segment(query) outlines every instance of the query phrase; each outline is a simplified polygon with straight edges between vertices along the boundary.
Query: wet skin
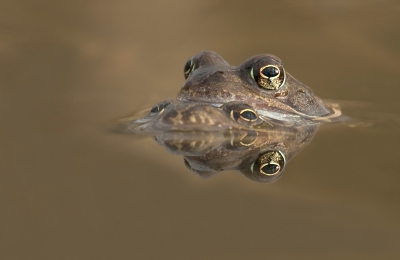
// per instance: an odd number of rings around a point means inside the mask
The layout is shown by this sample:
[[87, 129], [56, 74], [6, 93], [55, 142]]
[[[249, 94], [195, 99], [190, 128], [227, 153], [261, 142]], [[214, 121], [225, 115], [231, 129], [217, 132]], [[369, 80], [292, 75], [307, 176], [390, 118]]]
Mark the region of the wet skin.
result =
[[272, 55], [258, 55], [253, 57], [236, 67], [229, 65], [222, 57], [215, 53], [210, 51], [203, 51], [188, 60], [184, 69], [184, 74], [187, 79], [180, 91], [177, 98], [178, 100], [191, 102], [202, 102], [217, 105], [233, 101], [239, 101], [247, 104], [254, 108], [258, 113], [269, 118], [284, 121], [321, 120], [331, 118], [337, 116], [338, 111], [329, 104], [325, 104], [322, 100], [315, 96], [309, 88], [297, 80], [285, 71], [279, 58]]

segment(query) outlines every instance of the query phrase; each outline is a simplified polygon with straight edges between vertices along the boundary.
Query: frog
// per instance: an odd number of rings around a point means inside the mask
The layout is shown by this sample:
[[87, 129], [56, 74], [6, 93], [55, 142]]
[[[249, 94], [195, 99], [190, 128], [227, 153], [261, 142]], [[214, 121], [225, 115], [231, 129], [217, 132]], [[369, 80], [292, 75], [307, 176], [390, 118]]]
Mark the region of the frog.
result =
[[310, 142], [320, 124], [340, 120], [342, 116], [339, 106], [333, 103], [326, 102], [314, 95], [311, 89], [286, 72], [280, 59], [274, 55], [264, 54], [253, 56], [238, 66], [231, 66], [217, 53], [210, 51], [203, 51], [188, 59], [184, 66], [185, 81], [174, 99], [168, 99], [157, 104], [147, 111], [147, 115], [139, 118], [135, 116], [121, 120], [123, 132], [152, 135], [157, 143], [165, 147], [168, 152], [183, 156], [185, 165], [192, 171], [204, 177], [226, 170], [236, 170], [252, 180], [263, 182], [272, 182], [280, 177], [287, 162]]
[[[237, 120], [242, 120], [244, 125], [259, 125], [260, 121], [264, 122], [266, 127], [269, 122], [291, 125], [296, 124], [315, 124], [339, 121], [341, 117], [341, 111], [337, 104], [325, 102], [313, 94], [312, 90], [290, 75], [284, 68], [280, 59], [274, 55], [262, 54], [251, 57], [238, 66], [231, 66], [217, 53], [210, 51], [201, 51], [200, 53], [188, 59], [184, 66], [184, 76], [186, 80], [180, 89], [175, 99], [168, 99], [155, 105], [146, 116], [135, 121], [129, 128], [135, 132], [152, 133], [159, 131], [195, 129], [199, 127], [213, 131], [217, 128], [222, 128], [232, 125], [231, 117], [235, 115]], [[247, 107], [243, 115], [252, 116], [251, 120], [239, 116], [237, 106]], [[207, 123], [201, 118], [208, 118]], [[254, 120], [259, 123], [254, 124]]]
[[[278, 124], [315, 124], [338, 121], [341, 117], [341, 111], [337, 104], [325, 102], [313, 94], [311, 89], [290, 75], [284, 68], [280, 59], [274, 55], [262, 54], [251, 57], [238, 66], [231, 66], [220, 56], [216, 53], [211, 51], [201, 51], [200, 53], [188, 59], [184, 66], [184, 76], [186, 80], [180, 89], [175, 99], [168, 99], [155, 105], [145, 117], [134, 121], [129, 127], [133, 132], [150, 133], [162, 131], [196, 129], [201, 128], [212, 131], [223, 126], [234, 126], [233, 121], [241, 120], [243, 126], [261, 126], [260, 122]], [[243, 119], [243, 115], [251, 118]], [[236, 119], [231, 121], [233, 115]], [[206, 122], [201, 118], [207, 118]], [[243, 110], [244, 114], [239, 114]]]
[[267, 118], [288, 122], [296, 123], [313, 122], [330, 122], [341, 115], [340, 109], [337, 105], [322, 101], [321, 99], [314, 95], [311, 89], [296, 79], [287, 72], [283, 66], [281, 60], [276, 56], [268, 54], [263, 54], [254, 56], [248, 59], [238, 66], [235, 67], [228, 64], [221, 56], [214, 52], [210, 51], [203, 51], [188, 59], [184, 67], [184, 76], [186, 80], [179, 92], [177, 96], [177, 100], [189, 102], [201, 102], [216, 106], [229, 102], [237, 101], [246, 103], [252, 107], [261, 115]]

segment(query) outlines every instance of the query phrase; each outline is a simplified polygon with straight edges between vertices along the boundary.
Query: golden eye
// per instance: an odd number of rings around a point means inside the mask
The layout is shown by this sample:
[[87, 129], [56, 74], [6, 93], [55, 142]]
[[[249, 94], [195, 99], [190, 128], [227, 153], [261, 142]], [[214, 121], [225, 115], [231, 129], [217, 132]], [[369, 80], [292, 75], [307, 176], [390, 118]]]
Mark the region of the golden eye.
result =
[[257, 120], [258, 117], [256, 113], [251, 109], [243, 109], [243, 110], [239, 112], [239, 114], [240, 118], [246, 121], [252, 122], [256, 120]]
[[[266, 176], [274, 176], [278, 174], [283, 170], [285, 163], [285, 158], [283, 154], [279, 151], [278, 150], [274, 151], [269, 151], [259, 156], [254, 165], [255, 169], [257, 169], [259, 173], [260, 173]], [[253, 170], [254, 172], [254, 167]]]
[[244, 103], [234, 102], [230, 103], [226, 103], [228, 104], [224, 105], [224, 109], [228, 112], [229, 112], [231, 119], [238, 123], [246, 125], [254, 125], [261, 122], [260, 121], [257, 112], [250, 106]]
[[280, 169], [280, 168], [279, 164], [272, 162], [271, 162], [260, 166], [260, 172], [266, 175], [274, 175], [278, 173]]
[[267, 57], [255, 63], [250, 72], [251, 76], [257, 83], [260, 87], [269, 90], [277, 90], [284, 85], [286, 79], [285, 72], [282, 66], [278, 63]]

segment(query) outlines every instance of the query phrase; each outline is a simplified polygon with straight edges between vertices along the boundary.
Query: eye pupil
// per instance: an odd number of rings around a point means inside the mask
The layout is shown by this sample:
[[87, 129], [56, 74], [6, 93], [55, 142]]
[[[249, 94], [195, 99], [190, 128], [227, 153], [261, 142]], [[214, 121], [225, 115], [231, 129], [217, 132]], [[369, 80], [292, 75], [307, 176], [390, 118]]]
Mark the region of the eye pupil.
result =
[[257, 117], [255, 113], [251, 111], [245, 111], [240, 114], [241, 116], [242, 117], [252, 121], [253, 120], [257, 119]]
[[278, 172], [280, 168], [280, 166], [276, 164], [267, 164], [261, 168], [261, 171], [267, 174], [273, 174]]
[[276, 77], [278, 74], [279, 76], [279, 69], [273, 66], [267, 66], [269, 67], [265, 67], [261, 72], [264, 76], [269, 78]]

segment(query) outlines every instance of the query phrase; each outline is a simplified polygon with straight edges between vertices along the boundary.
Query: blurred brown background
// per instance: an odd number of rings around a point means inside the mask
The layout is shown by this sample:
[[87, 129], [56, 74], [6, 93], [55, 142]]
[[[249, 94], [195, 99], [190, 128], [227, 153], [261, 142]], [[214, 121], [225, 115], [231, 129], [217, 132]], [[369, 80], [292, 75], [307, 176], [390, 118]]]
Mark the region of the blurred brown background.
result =
[[[187, 1], [18, 1], [2, 0], [0, 7], [0, 260], [89, 259], [400, 259], [400, 167], [398, 163], [399, 124], [396, 116], [399, 112], [400, 54], [400, 3], [396, 1]], [[149, 138], [144, 139], [109, 134], [105, 130], [109, 122], [151, 106], [176, 94], [183, 83], [183, 66], [187, 59], [203, 49], [216, 51], [232, 64], [236, 65], [257, 53], [270, 53], [279, 56], [290, 73], [313, 89], [316, 94], [325, 99], [368, 103], [367, 107], [352, 107], [354, 113], [383, 121], [371, 127], [325, 126], [320, 129], [311, 145], [293, 159], [280, 180], [272, 184], [253, 183], [237, 173], [229, 172], [204, 180], [186, 170], [181, 157], [169, 154]]]

